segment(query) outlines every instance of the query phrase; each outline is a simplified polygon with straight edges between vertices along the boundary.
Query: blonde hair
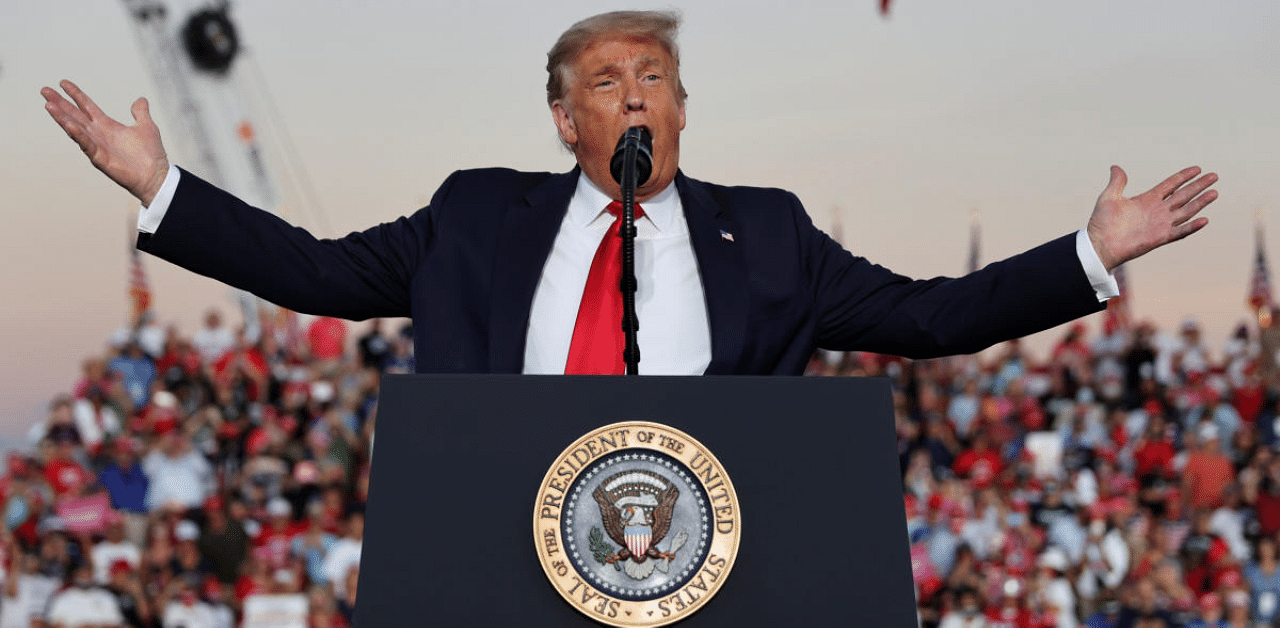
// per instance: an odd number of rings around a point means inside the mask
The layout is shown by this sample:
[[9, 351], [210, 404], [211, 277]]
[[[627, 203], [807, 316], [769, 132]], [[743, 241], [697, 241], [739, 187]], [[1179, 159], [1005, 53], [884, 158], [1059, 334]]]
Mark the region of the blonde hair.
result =
[[549, 105], [562, 98], [573, 77], [573, 63], [588, 47], [605, 38], [618, 36], [652, 40], [661, 46], [671, 57], [675, 64], [679, 101], [683, 102], [688, 96], [679, 77], [679, 53], [676, 37], [680, 22], [680, 15], [674, 11], [617, 11], [592, 16], [576, 23], [563, 33], [548, 53], [547, 72], [547, 101]]

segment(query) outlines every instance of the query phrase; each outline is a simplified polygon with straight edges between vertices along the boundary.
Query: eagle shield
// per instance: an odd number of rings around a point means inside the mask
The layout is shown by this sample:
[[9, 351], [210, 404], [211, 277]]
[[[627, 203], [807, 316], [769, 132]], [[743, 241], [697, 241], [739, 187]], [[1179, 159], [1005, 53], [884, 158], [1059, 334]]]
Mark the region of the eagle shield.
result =
[[628, 525], [625, 529], [625, 538], [627, 547], [634, 556], [643, 556], [649, 547], [651, 540], [651, 527], [647, 525]]

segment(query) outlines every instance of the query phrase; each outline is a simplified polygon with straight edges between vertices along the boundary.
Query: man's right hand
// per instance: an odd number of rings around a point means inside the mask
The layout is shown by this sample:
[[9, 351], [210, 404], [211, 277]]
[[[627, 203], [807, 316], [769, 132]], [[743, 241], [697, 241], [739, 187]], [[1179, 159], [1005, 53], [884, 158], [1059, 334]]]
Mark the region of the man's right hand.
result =
[[46, 102], [45, 108], [71, 139], [76, 142], [94, 166], [141, 201], [144, 206], [149, 206], [165, 179], [169, 169], [169, 163], [157, 128], [150, 115], [147, 100], [141, 97], [132, 104], [131, 112], [137, 124], [126, 126], [104, 114], [98, 106], [71, 81], [63, 80], [59, 85], [74, 102], [70, 102], [52, 88], [45, 87], [40, 91]]

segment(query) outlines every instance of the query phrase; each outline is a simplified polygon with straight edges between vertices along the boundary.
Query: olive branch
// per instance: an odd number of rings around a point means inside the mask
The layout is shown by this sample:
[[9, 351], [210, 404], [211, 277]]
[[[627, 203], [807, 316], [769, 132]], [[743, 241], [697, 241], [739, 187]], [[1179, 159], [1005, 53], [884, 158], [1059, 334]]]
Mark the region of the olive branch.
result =
[[605, 564], [607, 559], [613, 555], [613, 548], [608, 544], [604, 542], [603, 532], [597, 527], [593, 526], [589, 533], [589, 546], [595, 560], [601, 565]]

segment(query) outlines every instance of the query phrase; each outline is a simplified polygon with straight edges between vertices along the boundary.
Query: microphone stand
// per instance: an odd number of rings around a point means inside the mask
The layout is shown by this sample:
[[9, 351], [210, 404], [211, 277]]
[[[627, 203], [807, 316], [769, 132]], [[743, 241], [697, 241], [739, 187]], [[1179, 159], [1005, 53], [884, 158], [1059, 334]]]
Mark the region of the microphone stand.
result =
[[638, 143], [634, 141], [626, 142], [621, 179], [622, 203], [622, 222], [620, 226], [620, 235], [622, 239], [622, 269], [620, 285], [623, 301], [622, 328], [624, 332], [625, 342], [623, 354], [627, 375], [638, 375], [638, 364], [640, 360], [640, 353], [637, 340], [638, 320], [635, 301], [637, 282], [635, 274], [635, 191], [638, 186], [638, 174], [637, 163]]

